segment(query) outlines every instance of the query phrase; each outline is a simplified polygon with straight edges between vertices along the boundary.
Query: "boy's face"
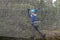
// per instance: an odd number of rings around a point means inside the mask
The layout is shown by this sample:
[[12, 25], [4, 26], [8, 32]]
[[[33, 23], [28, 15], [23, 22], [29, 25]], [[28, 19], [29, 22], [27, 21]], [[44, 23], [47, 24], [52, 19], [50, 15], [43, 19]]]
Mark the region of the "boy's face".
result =
[[32, 15], [34, 14], [36, 13], [32, 13]]
[[36, 13], [32, 13], [32, 15], [37, 16], [37, 14]]

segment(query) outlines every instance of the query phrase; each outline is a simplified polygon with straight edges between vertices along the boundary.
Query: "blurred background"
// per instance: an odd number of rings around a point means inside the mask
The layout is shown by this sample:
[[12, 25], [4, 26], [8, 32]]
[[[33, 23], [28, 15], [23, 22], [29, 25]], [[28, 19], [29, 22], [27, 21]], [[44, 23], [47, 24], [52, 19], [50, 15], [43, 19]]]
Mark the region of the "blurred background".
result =
[[[39, 8], [38, 12], [38, 16], [39, 30], [47, 35], [46, 36], [46, 37], [50, 37], [53, 39], [51, 40], [53, 40], [54, 36], [55, 37], [59, 40], [60, 38], [59, 39], [60, 31], [60, 0], [0, 0], [0, 36], [3, 37], [1, 36], [6, 37], [10, 37], [23, 38], [30, 38], [32, 36], [32, 32], [33, 26], [32, 26], [30, 21], [27, 15], [27, 9], [30, 8], [31, 9], [35, 7], [35, 8]], [[36, 31], [35, 34], [36, 35], [38, 35]], [[7, 39], [2, 39], [5, 40]], [[41, 20], [42, 18], [42, 22]], [[8, 38], [7, 40], [9, 40]], [[51, 35], [52, 35], [53, 36], [51, 36]], [[37, 39], [37, 36], [36, 37]], [[57, 36], [59, 37], [56, 37]]]

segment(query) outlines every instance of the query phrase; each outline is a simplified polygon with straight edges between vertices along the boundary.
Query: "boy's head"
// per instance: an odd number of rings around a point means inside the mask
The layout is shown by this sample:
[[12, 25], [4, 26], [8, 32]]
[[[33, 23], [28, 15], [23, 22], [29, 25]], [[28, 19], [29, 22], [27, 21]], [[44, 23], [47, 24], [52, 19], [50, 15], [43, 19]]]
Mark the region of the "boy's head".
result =
[[35, 9], [31, 9], [30, 12], [32, 13], [36, 13], [38, 11]]

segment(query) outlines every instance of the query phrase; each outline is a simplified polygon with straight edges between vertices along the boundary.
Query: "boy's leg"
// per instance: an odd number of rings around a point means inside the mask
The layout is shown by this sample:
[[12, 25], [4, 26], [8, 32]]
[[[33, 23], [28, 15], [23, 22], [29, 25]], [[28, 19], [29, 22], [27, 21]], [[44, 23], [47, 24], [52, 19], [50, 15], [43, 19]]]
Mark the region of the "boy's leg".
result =
[[45, 40], [45, 36], [47, 36], [38, 30], [38, 26], [34, 26], [35, 30], [39, 33], [40, 37]]

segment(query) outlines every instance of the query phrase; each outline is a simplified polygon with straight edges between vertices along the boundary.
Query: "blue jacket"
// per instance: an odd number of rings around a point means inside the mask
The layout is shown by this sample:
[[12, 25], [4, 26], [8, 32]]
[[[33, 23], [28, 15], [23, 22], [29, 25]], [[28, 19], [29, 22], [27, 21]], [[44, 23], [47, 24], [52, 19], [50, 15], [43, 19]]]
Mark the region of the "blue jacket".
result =
[[31, 18], [32, 22], [37, 21], [37, 17], [36, 16], [32, 16]]

